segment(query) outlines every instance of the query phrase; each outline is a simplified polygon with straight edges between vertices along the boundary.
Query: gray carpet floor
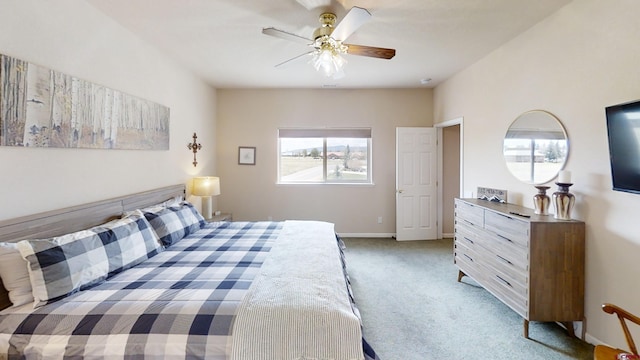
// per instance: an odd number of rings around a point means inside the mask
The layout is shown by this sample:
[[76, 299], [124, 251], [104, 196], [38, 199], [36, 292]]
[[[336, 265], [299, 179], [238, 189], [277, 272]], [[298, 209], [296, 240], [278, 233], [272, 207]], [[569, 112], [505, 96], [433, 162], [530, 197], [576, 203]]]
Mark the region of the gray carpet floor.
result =
[[362, 315], [364, 336], [382, 360], [479, 359], [485, 360], [520, 359], [593, 359], [593, 346], [577, 338], [568, 336], [565, 330], [556, 323], [530, 322], [529, 339], [523, 337], [523, 319], [468, 277], [464, 277], [461, 283], [457, 282], [457, 269], [453, 263], [452, 240], [398, 242], [393, 239], [367, 238], [344, 238], [347, 267], [357, 305]]

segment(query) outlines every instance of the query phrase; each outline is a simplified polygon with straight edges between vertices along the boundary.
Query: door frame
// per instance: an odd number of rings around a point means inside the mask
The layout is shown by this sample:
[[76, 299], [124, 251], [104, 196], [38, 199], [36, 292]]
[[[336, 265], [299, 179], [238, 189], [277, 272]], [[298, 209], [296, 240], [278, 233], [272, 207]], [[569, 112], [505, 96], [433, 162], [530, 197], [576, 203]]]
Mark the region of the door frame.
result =
[[459, 161], [460, 171], [460, 175], [459, 184], [460, 182], [459, 196], [462, 197], [464, 188], [464, 117], [459, 117], [433, 125], [435, 126], [437, 135], [437, 179], [439, 186], [437, 186], [437, 220], [439, 225], [437, 230], [440, 240], [443, 236], [442, 227], [443, 221], [443, 158], [443, 128], [458, 125], [460, 129], [459, 133], [460, 139], [460, 157]]

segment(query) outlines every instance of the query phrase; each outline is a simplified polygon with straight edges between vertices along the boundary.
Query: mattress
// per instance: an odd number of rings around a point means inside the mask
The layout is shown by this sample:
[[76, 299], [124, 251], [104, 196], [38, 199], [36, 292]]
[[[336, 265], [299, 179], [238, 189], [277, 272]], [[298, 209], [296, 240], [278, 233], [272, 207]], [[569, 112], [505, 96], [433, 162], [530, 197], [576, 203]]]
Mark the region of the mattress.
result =
[[[264, 266], [273, 248], [278, 249], [282, 233], [288, 233], [289, 240], [297, 238], [286, 222], [221, 222], [207, 224], [204, 228], [183, 238], [151, 258], [110, 278], [102, 283], [36, 309], [30, 304], [3, 310], [0, 314], [0, 357], [22, 358], [149, 359], [228, 359], [232, 357], [233, 347], [246, 347], [232, 340], [238, 314], [247, 312], [242, 307], [248, 295], [256, 291], [254, 284], [265, 280]], [[342, 292], [349, 297], [351, 309], [350, 317], [359, 315], [355, 307], [345, 271]], [[376, 355], [360, 336], [359, 347], [367, 350], [353, 359], [375, 359]], [[255, 354], [252, 358], [265, 360], [277, 355]], [[334, 237], [333, 243], [338, 246], [342, 241]], [[286, 335], [282, 335], [285, 340], [279, 346], [286, 346]], [[341, 257], [340, 249], [336, 256]]]

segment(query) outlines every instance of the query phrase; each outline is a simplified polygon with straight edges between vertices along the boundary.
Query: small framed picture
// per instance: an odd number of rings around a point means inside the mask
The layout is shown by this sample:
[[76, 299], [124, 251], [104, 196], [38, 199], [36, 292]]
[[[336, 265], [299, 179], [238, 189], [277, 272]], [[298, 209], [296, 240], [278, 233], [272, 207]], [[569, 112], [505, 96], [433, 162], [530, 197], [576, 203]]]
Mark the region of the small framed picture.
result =
[[239, 147], [238, 160], [238, 164], [243, 165], [255, 165], [256, 157], [256, 147], [246, 147], [241, 146]]

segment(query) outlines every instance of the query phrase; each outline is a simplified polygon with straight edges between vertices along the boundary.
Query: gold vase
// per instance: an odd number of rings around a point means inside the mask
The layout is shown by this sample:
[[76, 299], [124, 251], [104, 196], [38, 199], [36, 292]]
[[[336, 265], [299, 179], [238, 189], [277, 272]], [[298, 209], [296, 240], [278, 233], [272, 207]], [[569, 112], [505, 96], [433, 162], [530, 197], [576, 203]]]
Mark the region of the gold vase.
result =
[[534, 213], [541, 215], [548, 215], [549, 213], [550, 199], [546, 192], [550, 187], [548, 186], [534, 186], [538, 189], [538, 193], [533, 197], [534, 203]]
[[569, 192], [569, 187], [573, 184], [567, 183], [556, 183], [558, 186], [558, 190], [553, 193], [553, 201], [555, 209], [555, 213], [554, 218], [562, 220], [571, 220], [571, 211], [574, 205], [575, 201], [575, 196]]

